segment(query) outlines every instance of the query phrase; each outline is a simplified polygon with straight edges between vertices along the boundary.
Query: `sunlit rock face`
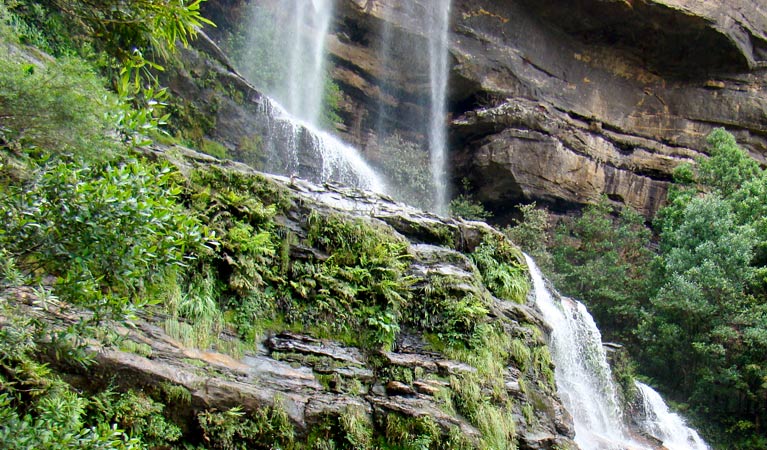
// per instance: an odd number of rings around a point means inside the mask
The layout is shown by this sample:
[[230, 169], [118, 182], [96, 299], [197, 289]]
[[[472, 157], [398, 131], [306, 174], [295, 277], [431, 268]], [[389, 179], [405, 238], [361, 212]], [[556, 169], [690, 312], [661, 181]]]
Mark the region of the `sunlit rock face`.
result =
[[[461, 178], [469, 178], [475, 194], [503, 223], [517, 203], [537, 201], [563, 213], [606, 196], [617, 204], [628, 204], [649, 217], [662, 205], [674, 166], [705, 154], [705, 136], [715, 127], [725, 126], [762, 163], [767, 153], [767, 95], [767, 9], [756, 1], [630, 0], [551, 0], [453, 0], [450, 11], [448, 103], [445, 123], [449, 125], [448, 162], [452, 184], [459, 187]], [[428, 36], [419, 21], [427, 14], [432, 3], [422, 0], [336, 0], [334, 21], [326, 41], [331, 74], [343, 93], [337, 132], [369, 159], [385, 158], [386, 148], [380, 144], [391, 133], [427, 149], [428, 134], [421, 125], [428, 112], [430, 91], [428, 58], [415, 50], [427, 47]], [[242, 0], [209, 0], [206, 6], [225, 31], [242, 11]]]
[[[714, 127], [725, 126], [761, 161], [765, 161], [767, 142], [763, 134], [767, 126], [765, 91], [767, 48], [767, 10], [753, 1], [704, 2], [680, 0], [658, 1], [602, 1], [454, 0], [451, 13], [449, 112], [451, 169], [454, 184], [468, 176], [478, 196], [502, 221], [515, 203], [537, 200], [563, 212], [606, 195], [615, 203], [631, 205], [649, 217], [662, 205], [673, 168], [702, 154], [706, 136]], [[402, 41], [424, 39], [398, 0], [339, 0], [336, 32], [329, 44], [337, 79], [345, 93], [349, 140], [374, 152], [379, 106], [385, 104], [390, 112], [385, 118], [395, 132], [418, 141], [418, 134], [408, 126], [419, 113], [419, 99], [427, 95], [427, 86], [408, 71], [382, 68], [376, 46], [384, 25]], [[427, 62], [398, 58], [411, 68]], [[397, 86], [396, 91], [381, 86]]]

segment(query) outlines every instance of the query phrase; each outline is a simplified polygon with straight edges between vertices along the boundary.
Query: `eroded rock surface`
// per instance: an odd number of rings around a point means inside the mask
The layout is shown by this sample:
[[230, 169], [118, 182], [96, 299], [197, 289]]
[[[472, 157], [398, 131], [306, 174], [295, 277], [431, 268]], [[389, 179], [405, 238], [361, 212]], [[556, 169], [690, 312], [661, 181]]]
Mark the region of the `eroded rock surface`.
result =
[[[475, 188], [474, 194], [494, 212], [497, 221], [507, 221], [515, 203], [537, 201], [563, 213], [607, 195], [614, 203], [631, 205], [650, 218], [663, 202], [674, 166], [705, 154], [705, 136], [715, 127], [725, 127], [763, 164], [767, 158], [767, 8], [756, 0], [705, 2], [689, 0], [591, 0], [538, 2], [530, 0], [453, 0], [451, 8], [449, 108], [451, 177], [455, 186], [466, 176]], [[386, 158], [382, 139], [392, 133], [426, 148], [424, 117], [428, 117], [429, 93], [427, 45], [429, 37], [422, 23], [433, 5], [426, 1], [380, 0], [339, 0], [336, 4], [336, 22], [327, 40], [332, 74], [342, 91], [340, 135], [374, 159]], [[262, 130], [237, 130], [231, 126], [240, 122], [221, 108], [221, 120], [210, 132], [240, 159], [253, 163], [253, 155], [238, 140], [244, 134], [258, 135]], [[221, 40], [243, 14], [243, 0], [211, 0], [206, 7], [225, 28], [211, 32]], [[391, 44], [384, 50], [384, 37]], [[318, 164], [308, 158], [307, 166]]]
[[[541, 201], [562, 212], [607, 194], [615, 203], [631, 205], [650, 217], [663, 202], [673, 166], [703, 154], [706, 135], [716, 126], [726, 126], [759, 161], [765, 162], [767, 121], [765, 97], [767, 45], [767, 9], [757, 1], [739, 0], [722, 2], [593, 0], [541, 2], [531, 1], [453, 0], [451, 14], [451, 148], [454, 182], [465, 176], [472, 181], [479, 199], [486, 203], [502, 221], [515, 202]], [[350, 139], [365, 147], [375, 132], [373, 104], [392, 101], [365, 87], [390, 80], [402, 87], [402, 96], [394, 109], [402, 120], [397, 126], [407, 136], [410, 111], [426, 93], [377, 66], [373, 46], [382, 23], [389, 22], [391, 31], [424, 40], [423, 31], [402, 15], [398, 0], [343, 0], [340, 7], [343, 14], [340, 34], [357, 39], [332, 39], [330, 49], [337, 64], [337, 79], [353, 101], [350, 110], [367, 120]]]
[[[360, 348], [329, 339], [320, 339], [303, 333], [285, 331], [261, 337], [256, 346], [240, 355], [217, 348], [199, 348], [172, 338], [164, 326], [165, 316], [148, 314], [129, 326], [113, 325], [121, 337], [146, 347], [142, 352], [132, 352], [95, 340], [88, 345], [96, 363], [86, 373], [54, 358], [50, 362], [76, 384], [84, 388], [115, 383], [115, 388], [155, 390], [162, 382], [185, 387], [191, 394], [191, 407], [178, 414], [192, 418], [196, 412], [212, 409], [222, 411], [238, 406], [250, 411], [270, 406], [283, 409], [299, 433], [305, 433], [328, 417], [338, 417], [350, 408], [373, 419], [374, 424], [391, 412], [409, 418], [427, 417], [446, 433], [456, 431], [479, 447], [483, 435], [474, 422], [445, 404], [446, 393], [462, 388], [463, 380], [484, 376], [482, 363], [470, 363], [431, 347], [421, 331], [402, 328], [391, 351], [367, 347]], [[188, 175], [193, 169], [216, 167], [222, 170], [257, 175], [288, 193], [291, 205], [277, 220], [299, 236], [306, 234], [307, 218], [311, 213], [361, 219], [388, 229], [406, 240], [411, 261], [408, 276], [413, 277], [413, 292], [426, 292], [426, 285], [438, 277], [448, 301], [457, 302], [468, 296], [486, 298], [491, 303], [486, 322], [532, 348], [546, 349], [541, 315], [528, 305], [512, 304], [493, 296], [467, 253], [473, 250], [485, 236], [499, 233], [485, 224], [444, 218], [396, 203], [384, 196], [333, 185], [319, 186], [304, 180], [258, 174], [246, 164], [219, 160], [181, 147], [153, 150], [148, 156], [169, 160]], [[501, 406], [515, 422], [517, 440], [521, 449], [552, 449], [572, 442], [573, 426], [548, 378], [508, 355], [499, 364], [498, 387], [506, 393], [482, 392], [490, 398], [501, 396], [509, 400]], [[31, 289], [20, 288], [0, 291], [0, 300], [22, 309], [22, 314], [38, 318], [57, 329], [74, 323], [85, 313], [67, 304], [42, 304]], [[305, 249], [296, 258], [323, 258], [320, 249]], [[522, 410], [527, 405], [535, 405], [533, 421]], [[224, 330], [223, 340], [236, 339]]]

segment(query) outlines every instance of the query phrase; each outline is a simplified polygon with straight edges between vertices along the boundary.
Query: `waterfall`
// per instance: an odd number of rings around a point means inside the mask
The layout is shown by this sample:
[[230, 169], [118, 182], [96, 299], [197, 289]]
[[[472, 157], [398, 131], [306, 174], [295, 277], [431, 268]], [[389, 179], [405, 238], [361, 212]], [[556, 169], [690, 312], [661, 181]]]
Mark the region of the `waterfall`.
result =
[[[328, 76], [325, 64], [325, 40], [333, 18], [334, 0], [291, 0], [274, 4], [271, 9], [253, 1], [247, 19], [251, 23], [242, 49], [237, 53], [242, 58], [255, 58], [247, 61], [236, 61], [244, 76], [272, 98], [262, 98], [259, 105], [259, 121], [251, 125], [261, 139], [255, 144], [262, 156], [264, 170], [278, 174], [303, 177], [315, 182], [333, 181], [382, 193], [386, 193], [386, 186], [381, 178], [364, 159], [356, 149], [321, 129], [325, 93]], [[270, 52], [248, 51], [257, 49], [269, 46]]]
[[430, 112], [429, 143], [431, 162], [431, 170], [434, 188], [434, 206], [437, 213], [447, 213], [447, 193], [446, 140], [446, 118], [447, 110], [446, 106], [448, 75], [448, 36], [450, 9], [450, 0], [434, 0], [438, 4], [434, 9], [434, 15], [430, 18], [427, 33], [429, 40], [429, 53], [431, 104]]
[[[265, 165], [265, 170], [272, 173], [290, 175], [294, 174], [320, 182], [331, 180], [377, 192], [385, 192], [385, 184], [379, 176], [364, 160], [355, 149], [326, 132], [322, 131], [310, 124], [297, 119], [291, 115], [277, 103], [269, 99], [263, 99], [259, 110], [262, 121], [261, 125], [267, 138], [263, 143], [265, 153], [270, 155]], [[320, 167], [308, 167], [309, 162], [313, 162]], [[304, 155], [299, 155], [300, 150]]]
[[[536, 306], [540, 309], [547, 324], [552, 328], [550, 343], [558, 392], [565, 406], [572, 416], [575, 427], [575, 442], [585, 450], [601, 450], [648, 449], [653, 447], [637, 442], [629, 436], [598, 328], [582, 303], [555, 295], [548, 289], [539, 268], [529, 256], [525, 255], [532, 279]], [[707, 450], [706, 446], [694, 430], [687, 428], [679, 416], [671, 414], [659, 394], [640, 382], [638, 386], [643, 398], [644, 420], [640, 420], [641, 432], [662, 441], [669, 450]]]
[[[389, 5], [381, 5], [383, 19], [380, 30], [378, 52], [381, 77], [379, 83], [380, 95], [377, 107], [376, 132], [380, 143], [390, 136], [392, 122], [400, 122], [400, 127], [412, 132], [428, 159], [428, 167], [422, 168], [429, 179], [416, 189], [425, 191], [419, 205], [441, 214], [446, 213], [449, 194], [447, 178], [447, 113], [449, 29], [451, 0], [430, 0], [430, 2], [402, 2], [393, 7]], [[404, 186], [405, 191], [416, 186]]]
[[670, 412], [668, 407], [658, 393], [649, 386], [639, 382], [635, 383], [641, 395], [641, 402], [640, 406], [643, 416], [639, 424], [645, 433], [663, 442], [663, 446], [669, 450], [707, 450], [708, 447], [695, 430], [689, 428], [678, 414]]
[[541, 311], [546, 322], [552, 329], [550, 340], [551, 351], [555, 366], [555, 375], [558, 392], [565, 406], [573, 417], [576, 433], [575, 442], [584, 449], [621, 450], [627, 448], [643, 448], [627, 436], [619, 401], [599, 332], [591, 316], [582, 303], [567, 298], [555, 299], [546, 286], [540, 270], [531, 258], [526, 255], [526, 260], [532, 277], [536, 305]]
[[289, 0], [289, 5], [294, 14], [291, 26], [287, 28], [289, 41], [289, 69], [286, 77], [285, 100], [287, 109], [294, 115], [313, 126], [317, 127], [322, 109], [326, 78], [325, 67], [325, 40], [333, 15], [334, 4], [333, 0]]

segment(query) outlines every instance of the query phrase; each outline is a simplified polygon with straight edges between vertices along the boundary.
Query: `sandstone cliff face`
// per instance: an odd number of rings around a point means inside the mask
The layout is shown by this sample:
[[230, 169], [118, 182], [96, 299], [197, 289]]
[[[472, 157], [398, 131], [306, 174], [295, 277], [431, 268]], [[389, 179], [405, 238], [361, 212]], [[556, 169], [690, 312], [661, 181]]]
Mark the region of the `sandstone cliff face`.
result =
[[[704, 154], [706, 135], [715, 127], [724, 126], [762, 163], [767, 155], [767, 30], [767, 9], [757, 1], [702, 2], [683, 0], [607, 1], [453, 0], [451, 13], [450, 144], [453, 182], [465, 176], [471, 180], [477, 195], [502, 221], [515, 203], [537, 200], [564, 211], [606, 195], [616, 203], [631, 205], [649, 217], [662, 205], [674, 166]], [[401, 14], [405, 9], [399, 0], [340, 0], [337, 34], [329, 39], [337, 79], [347, 96], [348, 138], [361, 147], [374, 147], [378, 102], [389, 104], [394, 131], [418, 139], [410, 118], [423, 112], [425, 86], [405, 77], [405, 72], [383, 68], [377, 61], [380, 31], [386, 22], [399, 40], [427, 40], [414, 20]], [[396, 99], [377, 87], [388, 82], [399, 86]], [[414, 2], [428, 12], [428, 2]], [[424, 68], [414, 65], [416, 73]]]
[[[465, 176], [471, 181], [478, 199], [495, 212], [498, 221], [506, 221], [516, 203], [539, 201], [562, 213], [607, 195], [615, 203], [631, 205], [650, 218], [663, 203], [674, 166], [705, 154], [705, 136], [715, 127], [725, 126], [760, 163], [767, 160], [767, 8], [754, 0], [703, 2], [687, 0], [599, 1], [453, 0], [451, 9], [449, 115], [451, 177], [455, 186]], [[385, 154], [379, 134], [395, 134], [425, 146], [424, 117], [428, 116], [428, 62], [422, 49], [429, 44], [420, 16], [427, 15], [433, 5], [428, 1], [377, 0], [337, 0], [335, 32], [327, 38], [333, 76], [343, 92], [341, 135], [373, 157]], [[222, 28], [213, 35], [219, 37], [236, 24], [247, 3], [243, 0], [212, 0], [205, 6]], [[232, 141], [230, 133], [213, 129], [214, 138]], [[392, 42], [388, 50], [381, 49], [384, 34]], [[381, 62], [384, 51], [389, 62]]]

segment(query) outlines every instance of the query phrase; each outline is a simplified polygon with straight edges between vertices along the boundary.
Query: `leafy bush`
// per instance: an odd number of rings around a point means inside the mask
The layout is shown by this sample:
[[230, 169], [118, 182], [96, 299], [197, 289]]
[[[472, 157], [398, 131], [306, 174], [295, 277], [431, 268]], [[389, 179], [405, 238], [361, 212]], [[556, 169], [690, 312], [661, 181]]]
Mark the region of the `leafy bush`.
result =
[[522, 216], [520, 220], [516, 220], [514, 226], [504, 228], [504, 233], [508, 237], [525, 252], [535, 257], [540, 262], [543, 256], [545, 259], [547, 231], [549, 224], [549, 213], [544, 209], [537, 209], [535, 202], [525, 205], [521, 205], [517, 207]]
[[178, 441], [181, 437], [181, 431], [179, 427], [165, 418], [163, 414], [165, 406], [142, 393], [130, 390], [124, 393], [118, 393], [108, 389], [93, 398], [94, 413], [104, 422], [116, 424], [124, 429], [133, 437], [140, 438], [143, 444], [153, 447], [161, 446]]
[[455, 198], [451, 200], [448, 206], [450, 216], [470, 220], [486, 220], [492, 217], [492, 213], [486, 210], [482, 204], [474, 199], [470, 192], [470, 181], [465, 177], [462, 181], [463, 188], [463, 192]]
[[278, 403], [273, 407], [254, 411], [249, 417], [239, 408], [233, 408], [224, 412], [206, 411], [198, 414], [197, 419], [203, 431], [205, 440], [209, 442], [212, 448], [224, 450], [245, 450], [253, 448], [272, 448], [276, 444], [281, 448], [290, 448], [294, 440], [294, 428], [288, 416]]
[[747, 182], [757, 176], [760, 171], [758, 163], [747, 155], [738, 145], [733, 135], [727, 132], [722, 128], [717, 128], [707, 137], [708, 147], [711, 157], [698, 160], [698, 175], [700, 183], [717, 191], [721, 196], [726, 198], [730, 196]]
[[404, 322], [428, 333], [435, 333], [441, 342], [450, 346], [474, 347], [477, 328], [488, 316], [490, 299], [472, 294], [467, 294], [461, 285], [467, 280], [454, 278], [447, 275], [433, 274], [424, 280], [424, 284], [418, 295], [422, 300], [418, 302], [414, 302], [408, 307]]
[[[61, 154], [73, 154], [81, 157], [86, 156], [92, 159], [103, 159], [117, 150], [117, 143], [111, 135], [116, 127], [117, 121], [112, 108], [118, 104], [116, 97], [105, 89], [103, 80], [91, 70], [85, 62], [76, 58], [67, 57], [43, 64], [27, 61], [17, 56], [13, 56], [5, 46], [0, 45], [0, 144], [17, 150], [26, 149], [45, 150]], [[97, 154], [95, 149], [99, 149], [103, 154]]]
[[6, 320], [0, 332], [0, 424], [0, 447], [10, 450], [22, 450], [31, 449], [56, 450], [64, 448], [97, 448], [123, 450], [137, 450], [144, 447], [139, 439], [129, 437], [114, 425], [106, 421], [91, 420], [86, 414], [88, 400], [74, 392], [68, 385], [55, 375], [44, 365], [36, 361], [33, 356], [37, 349], [34, 337], [42, 331], [31, 319], [19, 317], [18, 313], [3, 305], [2, 315]]
[[8, 194], [0, 202], [1, 212], [0, 243], [27, 271], [39, 268], [60, 276], [59, 283], [68, 299], [92, 308], [98, 314], [111, 312], [119, 315], [125, 312], [127, 297], [139, 302], [148, 301], [139, 295], [169, 269], [185, 266], [193, 253], [201, 250], [207, 238], [206, 230], [195, 217], [188, 214], [176, 201], [181, 190], [174, 181], [175, 174], [170, 168], [136, 161], [130, 161], [120, 165], [79, 166], [71, 163], [60, 163], [42, 167], [24, 186], [8, 186]]

